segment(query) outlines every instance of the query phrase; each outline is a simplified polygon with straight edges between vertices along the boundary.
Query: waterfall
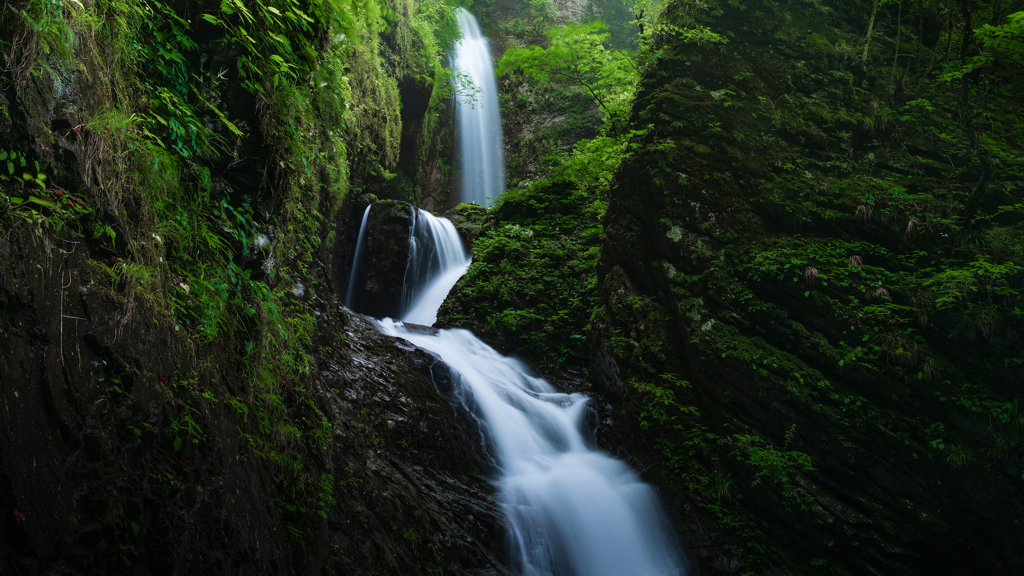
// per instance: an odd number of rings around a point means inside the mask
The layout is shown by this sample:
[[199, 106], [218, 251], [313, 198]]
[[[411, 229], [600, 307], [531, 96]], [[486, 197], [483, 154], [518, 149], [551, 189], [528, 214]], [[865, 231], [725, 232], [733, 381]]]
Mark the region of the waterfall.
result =
[[368, 205], [364, 212], [358, 234], [346, 296], [345, 305], [351, 309], [355, 309], [356, 304], [361, 291], [358, 286], [362, 278], [362, 248], [364, 241], [366, 227], [370, 211], [372, 205]]
[[459, 168], [461, 175], [461, 202], [474, 202], [482, 206], [489, 206], [505, 186], [504, 155], [497, 87], [488, 39], [482, 35], [479, 25], [474, 16], [464, 9], [458, 8], [457, 16], [463, 37], [455, 48], [453, 64], [458, 71], [468, 76], [479, 91], [475, 95], [461, 94], [457, 97], [456, 123], [459, 143]]
[[684, 574], [667, 524], [654, 490], [640, 480], [627, 465], [594, 448], [585, 437], [587, 396], [559, 393], [546, 381], [533, 375], [517, 360], [502, 356], [465, 329], [443, 330], [433, 333], [408, 328], [401, 322], [388, 319], [376, 323], [384, 333], [403, 338], [432, 353], [451, 368], [454, 382], [461, 387], [460, 397], [470, 399], [465, 406], [482, 422], [489, 450], [498, 468], [495, 484], [508, 529], [507, 549], [517, 573], [526, 576], [680, 576]]
[[409, 254], [402, 291], [401, 318], [404, 322], [429, 326], [435, 322], [437, 311], [456, 282], [467, 271], [472, 259], [464, 248], [462, 240], [455, 227], [449, 220], [436, 217], [425, 211], [415, 208], [409, 240]]
[[[457, 281], [467, 270], [471, 262], [471, 256], [466, 250], [455, 226], [448, 219], [435, 217], [431, 213], [410, 206], [412, 219], [408, 239], [409, 250], [403, 280], [400, 299], [397, 308], [391, 307], [404, 322], [429, 326], [436, 322], [436, 313], [448, 293]], [[357, 238], [345, 301], [345, 305], [352, 310], [366, 312], [366, 298], [363, 292], [366, 231], [372, 204], [364, 212]]]
[[430, 331], [406, 326], [405, 322], [429, 325], [435, 321], [437, 310], [450, 288], [468, 268], [469, 259], [451, 222], [418, 211], [410, 242], [410, 255], [402, 299], [412, 303], [401, 321], [386, 319], [375, 322], [383, 333], [402, 338], [431, 353], [451, 368], [452, 376], [466, 409], [480, 421], [489, 453], [497, 469], [494, 482], [508, 529], [507, 549], [517, 574], [528, 576], [681, 576], [685, 574], [670, 530], [655, 492], [622, 462], [601, 451], [588, 439], [586, 395], [558, 393], [546, 380], [533, 376], [524, 364], [500, 354], [464, 329]]
[[[432, 354], [447, 365], [466, 409], [478, 419], [496, 469], [494, 483], [508, 529], [507, 551], [516, 573], [525, 576], [684, 576], [681, 559], [656, 493], [622, 462], [597, 449], [589, 439], [587, 396], [560, 393], [517, 360], [503, 356], [469, 332], [461, 329], [428, 331], [406, 324], [432, 325], [446, 295], [471, 262], [452, 223], [415, 209], [409, 239], [409, 253], [399, 306], [401, 321], [386, 319], [375, 321], [380, 331], [409, 341]], [[462, 8], [457, 13], [464, 37], [455, 51], [455, 66], [483, 90], [475, 104], [460, 98], [456, 119], [459, 129], [463, 200], [486, 206], [503, 188], [504, 180], [500, 123], [496, 88], [487, 39], [481, 35], [476, 19]], [[359, 233], [347, 301], [354, 302], [353, 287], [361, 276], [361, 252], [369, 208]]]

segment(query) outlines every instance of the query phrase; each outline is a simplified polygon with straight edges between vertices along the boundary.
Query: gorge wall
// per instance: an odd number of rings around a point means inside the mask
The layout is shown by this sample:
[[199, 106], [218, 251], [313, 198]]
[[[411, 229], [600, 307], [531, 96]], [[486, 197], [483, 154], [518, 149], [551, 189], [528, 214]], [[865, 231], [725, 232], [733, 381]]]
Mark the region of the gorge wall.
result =
[[[694, 408], [648, 427], [666, 482], [686, 489], [704, 513], [740, 536], [735, 546], [762, 563], [847, 573], [925, 573], [1012, 572], [1021, 570], [1019, 512], [1024, 501], [1020, 433], [1022, 238], [1019, 213], [1023, 169], [1018, 124], [1005, 114], [1019, 105], [1017, 90], [987, 92], [978, 78], [943, 86], [922, 80], [938, 33], [923, 37], [923, 54], [892, 67], [893, 43], [877, 39], [865, 65], [851, 52], [861, 39], [857, 5], [781, 10], [775, 3], [750, 2], [713, 11], [678, 1], [663, 13], [665, 27], [702, 22], [729, 42], [686, 42], [666, 31], [660, 39], [659, 60], [644, 73], [630, 119], [636, 128], [648, 127], [637, 152], [620, 166], [610, 196], [598, 273], [601, 304], [593, 322], [597, 381], [606, 387], [647, 392], [647, 418], [653, 419], [651, 391], [673, 390], [677, 404]], [[1000, 82], [1021, 86], [1014, 72], [996, 68]]]
[[938, 79], [978, 52], [942, 31], [963, 14], [880, 8], [865, 52], [865, 33], [872, 6], [853, 3], [778, 4], [773, 2], [696, 3], [668, 2], [655, 25], [648, 22], [650, 48], [630, 114], [627, 138], [609, 187], [563, 168], [509, 196], [487, 216], [474, 247], [477, 259], [442, 311], [442, 322], [472, 327], [503, 350], [524, 354], [544, 370], [566, 375], [593, 396], [603, 424], [598, 435], [611, 450], [624, 450], [677, 511], [678, 527], [700, 573], [1012, 573], [1020, 570], [1023, 423], [1020, 411], [1022, 258], [1020, 125], [1011, 116], [1020, 104], [1021, 71], [1007, 60], [950, 82]]
[[443, 152], [444, 48], [453, 36], [434, 6], [414, 2], [239, 3], [85, 2], [18, 2], [0, 15], [0, 41], [5, 65], [0, 77], [0, 388], [5, 407], [0, 417], [0, 571], [4, 574], [503, 574], [490, 545], [501, 535], [488, 484], [477, 475], [486, 465], [472, 420], [455, 412], [444, 396], [445, 372], [429, 355], [378, 331], [343, 307], [345, 269], [367, 192], [429, 204], [445, 202], [445, 172], [426, 167]]

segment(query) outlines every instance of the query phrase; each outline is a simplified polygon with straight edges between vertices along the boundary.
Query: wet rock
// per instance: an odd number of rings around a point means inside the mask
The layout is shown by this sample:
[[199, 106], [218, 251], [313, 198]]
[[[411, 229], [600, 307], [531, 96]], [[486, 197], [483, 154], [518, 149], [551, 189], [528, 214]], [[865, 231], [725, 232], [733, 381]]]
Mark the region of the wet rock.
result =
[[[17, 567], [18, 575], [120, 573], [128, 561], [139, 574], [278, 574], [282, 573], [419, 574], [430, 565], [449, 574], [476, 574], [503, 570], [488, 547], [501, 541], [500, 516], [491, 497], [491, 486], [479, 476], [488, 464], [465, 416], [456, 412], [434, 384], [446, 370], [424, 351], [379, 333], [370, 322], [348, 311], [338, 300], [311, 301], [318, 322], [311, 375], [302, 384], [326, 418], [329, 442], [310, 453], [299, 447], [291, 452], [304, 468], [331, 474], [334, 499], [323, 518], [314, 512], [299, 516], [280, 505], [290, 497], [273, 478], [281, 472], [250, 445], [255, 431], [227, 400], [248, 387], [247, 379], [223, 359], [226, 351], [215, 342], [192, 358], [172, 327], [143, 310], [126, 316], [105, 274], [82, 248], [68, 256], [27, 225], [0, 238], [0, 391], [6, 410], [0, 410], [0, 508], [0, 565]], [[190, 413], [204, 438], [175, 444], [174, 426]], [[178, 375], [187, 375], [212, 398], [183, 396]], [[298, 526], [315, 537], [295, 548], [290, 530]], [[69, 298], [51, 298], [70, 275]], [[301, 405], [288, 412], [300, 419]], [[35, 337], [25, 329], [38, 325]], [[196, 411], [183, 412], [183, 401]]]
[[397, 316], [408, 259], [410, 229], [413, 222], [413, 207], [407, 203], [394, 201], [381, 201], [371, 205], [364, 233], [361, 253], [355, 256], [358, 260], [351, 308], [361, 313], [380, 318]]

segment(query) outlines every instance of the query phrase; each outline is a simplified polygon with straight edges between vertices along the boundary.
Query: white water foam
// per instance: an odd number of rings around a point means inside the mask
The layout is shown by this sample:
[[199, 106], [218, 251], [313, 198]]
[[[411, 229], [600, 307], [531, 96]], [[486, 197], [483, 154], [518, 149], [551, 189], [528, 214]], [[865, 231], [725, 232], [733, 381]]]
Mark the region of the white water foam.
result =
[[460, 8], [456, 11], [463, 38], [456, 46], [453, 57], [453, 67], [468, 76], [479, 91], [472, 97], [468, 95], [459, 95], [456, 113], [456, 122], [459, 146], [459, 168], [461, 176], [461, 202], [471, 202], [488, 207], [504, 188], [505, 184], [503, 142], [497, 86], [488, 39], [482, 35], [478, 22], [467, 10]]
[[[516, 572], [524, 576], [681, 576], [685, 573], [656, 493], [624, 463], [595, 448], [587, 438], [587, 396], [558, 393], [546, 380], [534, 376], [520, 361], [503, 356], [465, 329], [429, 331], [389, 318], [376, 323], [382, 332], [407, 340], [432, 353], [450, 368], [464, 405], [480, 422], [491, 458], [497, 469], [498, 500], [508, 525], [507, 551]], [[403, 297], [412, 303], [403, 319], [410, 324], [432, 325], [447, 293], [469, 265], [469, 258], [452, 223], [418, 211], [410, 243], [410, 260]]]
[[502, 356], [467, 330], [439, 330], [435, 335], [421, 329], [410, 330], [402, 322], [386, 319], [377, 323], [384, 333], [400, 337], [432, 353], [452, 369], [454, 381], [464, 389], [459, 396], [469, 399], [466, 407], [481, 421], [490, 452], [498, 469], [498, 499], [508, 524], [508, 551], [516, 572], [525, 576], [680, 576], [684, 574], [656, 494], [627, 465], [594, 448], [584, 437], [587, 396], [559, 393], [545, 380], [532, 376], [518, 360]]
[[400, 307], [402, 320], [408, 323], [432, 326], [436, 319], [437, 312], [452, 287], [467, 270], [471, 262], [471, 255], [465, 250], [460, 236], [454, 225], [446, 218], [438, 218], [426, 211], [415, 209], [409, 241], [410, 250], [403, 287], [402, 300]]

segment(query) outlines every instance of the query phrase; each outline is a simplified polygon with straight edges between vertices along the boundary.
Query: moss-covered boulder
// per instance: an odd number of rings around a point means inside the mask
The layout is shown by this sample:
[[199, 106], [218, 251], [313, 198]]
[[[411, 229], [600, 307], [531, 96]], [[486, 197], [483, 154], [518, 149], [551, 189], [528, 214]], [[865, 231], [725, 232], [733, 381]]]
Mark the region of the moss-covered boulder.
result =
[[481, 231], [487, 216], [487, 209], [478, 205], [471, 203], [462, 203], [446, 212], [443, 216], [453, 223], [467, 245], [472, 246]]
[[464, 217], [476, 214], [479, 230], [472, 245], [474, 259], [465, 276], [460, 279], [439, 311], [437, 325], [468, 327], [498, 349], [524, 355], [544, 369], [581, 369], [586, 362], [585, 329], [594, 300], [594, 272], [601, 229], [597, 222], [600, 206], [595, 203], [593, 194], [564, 179], [549, 178], [527, 187], [504, 192], [496, 206], [485, 213], [478, 211], [455, 217], [455, 223], [463, 230], [472, 230]]

